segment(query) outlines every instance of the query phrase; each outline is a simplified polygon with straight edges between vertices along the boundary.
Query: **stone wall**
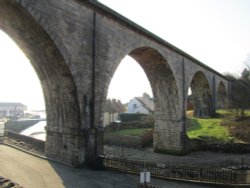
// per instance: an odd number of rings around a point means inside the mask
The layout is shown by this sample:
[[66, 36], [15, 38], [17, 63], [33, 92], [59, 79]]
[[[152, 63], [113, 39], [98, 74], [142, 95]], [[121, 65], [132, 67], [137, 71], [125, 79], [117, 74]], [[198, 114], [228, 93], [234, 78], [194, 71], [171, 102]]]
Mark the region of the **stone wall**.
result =
[[16, 133], [10, 131], [6, 131], [6, 135], [5, 136], [10, 139], [13, 139], [20, 144], [20, 142], [23, 142], [23, 144], [27, 144], [32, 146], [34, 148], [38, 150], [42, 151], [43, 154], [45, 150], [45, 141], [40, 140], [27, 136]]
[[10, 120], [6, 122], [5, 126], [6, 130], [10, 130], [8, 131], [19, 133], [24, 130], [39, 122], [41, 120], [26, 120], [20, 121]]

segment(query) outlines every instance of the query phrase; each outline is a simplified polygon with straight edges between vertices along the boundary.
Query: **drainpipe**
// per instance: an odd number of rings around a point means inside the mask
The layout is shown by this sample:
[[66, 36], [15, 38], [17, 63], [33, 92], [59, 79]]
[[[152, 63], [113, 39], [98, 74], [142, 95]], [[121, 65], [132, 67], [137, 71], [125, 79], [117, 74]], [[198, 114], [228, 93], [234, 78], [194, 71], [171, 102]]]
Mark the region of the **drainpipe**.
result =
[[92, 100], [91, 98], [92, 103], [91, 108], [92, 108], [91, 113], [90, 124], [90, 128], [95, 128], [95, 84], [96, 86], [95, 80], [96, 74], [95, 76], [96, 60], [96, 13], [94, 10], [93, 17], [93, 31], [92, 35], [93, 33], [92, 44]]
[[[96, 13], [94, 10], [93, 15], [93, 31], [92, 50], [92, 104], [91, 123], [91, 131], [94, 131], [94, 141], [95, 139], [94, 146], [94, 156], [93, 163], [92, 164], [94, 168], [99, 170], [103, 169], [103, 167], [102, 163], [103, 157], [98, 154], [100, 149], [100, 145], [99, 140], [101, 136], [99, 135], [100, 133], [98, 126], [95, 126], [95, 101], [96, 95], [95, 97], [96, 79], [95, 81], [96, 77], [96, 25], [97, 27], [96, 20]], [[99, 147], [98, 145], [99, 143]]]

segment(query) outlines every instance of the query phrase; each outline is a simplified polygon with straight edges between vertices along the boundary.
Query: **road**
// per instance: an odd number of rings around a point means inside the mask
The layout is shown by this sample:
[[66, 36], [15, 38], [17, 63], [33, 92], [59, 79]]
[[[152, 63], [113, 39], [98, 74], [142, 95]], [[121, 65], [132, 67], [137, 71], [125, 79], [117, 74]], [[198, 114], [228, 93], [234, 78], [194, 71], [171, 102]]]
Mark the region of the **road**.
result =
[[[96, 171], [88, 169], [78, 169], [72, 168], [52, 162], [39, 158], [7, 146], [0, 144], [0, 176], [11, 179], [13, 181], [26, 188], [86, 188], [136, 188], [139, 180], [139, 176], [122, 173], [111, 171]], [[154, 185], [158, 185], [162, 188], [211, 188], [210, 186], [199, 185], [193, 184], [188, 184], [170, 181], [166, 181], [155, 179], [152, 180]]]

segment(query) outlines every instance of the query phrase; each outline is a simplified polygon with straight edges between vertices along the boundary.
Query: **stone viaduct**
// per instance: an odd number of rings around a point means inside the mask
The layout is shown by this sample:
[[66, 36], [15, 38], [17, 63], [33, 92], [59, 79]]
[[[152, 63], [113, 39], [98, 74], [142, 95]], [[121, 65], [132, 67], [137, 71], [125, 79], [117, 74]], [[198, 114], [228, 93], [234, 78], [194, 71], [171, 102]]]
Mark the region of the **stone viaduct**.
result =
[[193, 113], [197, 116], [213, 116], [216, 109], [216, 103], [222, 105], [230, 92], [230, 83], [220, 74], [184, 52], [94, 0], [0, 0], [0, 29], [11, 37], [25, 54], [34, 68], [40, 80], [44, 94], [47, 116], [47, 127], [46, 154], [50, 157], [75, 166], [92, 164], [96, 156], [103, 153], [102, 107], [107, 95], [108, 86], [115, 71], [122, 59], [127, 55], [135, 59], [142, 67], [150, 81], [155, 101], [154, 152], [162, 152], [180, 154], [187, 152], [189, 148], [189, 144], [185, 128], [186, 105], [189, 86], [192, 90], [195, 109]]

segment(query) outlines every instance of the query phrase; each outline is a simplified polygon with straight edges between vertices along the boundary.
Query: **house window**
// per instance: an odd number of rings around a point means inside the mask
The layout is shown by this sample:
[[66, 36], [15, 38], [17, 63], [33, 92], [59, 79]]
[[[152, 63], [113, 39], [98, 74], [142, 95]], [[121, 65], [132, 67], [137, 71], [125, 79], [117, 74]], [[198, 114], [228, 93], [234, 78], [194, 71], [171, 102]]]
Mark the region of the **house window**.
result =
[[137, 108], [137, 104], [133, 104], [133, 108], [136, 109]]

